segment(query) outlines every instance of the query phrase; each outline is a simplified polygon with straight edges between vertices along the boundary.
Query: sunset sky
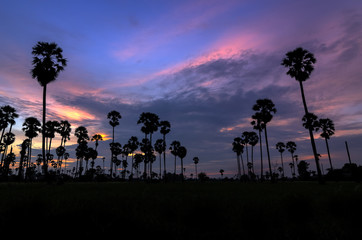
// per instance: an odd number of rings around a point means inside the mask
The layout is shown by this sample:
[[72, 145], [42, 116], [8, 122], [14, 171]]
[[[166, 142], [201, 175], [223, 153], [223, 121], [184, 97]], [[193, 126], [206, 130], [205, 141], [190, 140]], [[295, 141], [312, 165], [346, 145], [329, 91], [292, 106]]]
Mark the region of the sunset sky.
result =
[[[0, 105], [12, 105], [20, 115], [14, 127], [16, 138], [14, 146], [21, 143], [25, 137], [21, 129], [25, 118], [32, 116], [42, 119], [42, 87], [31, 76], [32, 48], [38, 41], [55, 42], [63, 49], [68, 65], [55, 82], [48, 84], [47, 107], [47, 120], [68, 120], [72, 125], [71, 140], [68, 144], [71, 158], [75, 158], [75, 127], [82, 125], [88, 129], [90, 135], [101, 133], [109, 137], [99, 145], [99, 156], [105, 156], [109, 162], [109, 146], [112, 129], [107, 120], [107, 113], [114, 109], [123, 115], [115, 132], [116, 140], [123, 145], [132, 136], [142, 137], [141, 126], [136, 123], [141, 112], [152, 112], [171, 123], [171, 132], [167, 136], [168, 144], [177, 139], [189, 150], [184, 161], [187, 176], [194, 172], [193, 156], [199, 157], [198, 171], [206, 172], [210, 176], [219, 176], [219, 169], [225, 169], [225, 176], [233, 177], [237, 172], [236, 155], [232, 150], [232, 141], [244, 131], [252, 131], [251, 121], [252, 107], [258, 98], [270, 98], [275, 104], [277, 112], [268, 126], [268, 135], [273, 168], [280, 166], [280, 153], [274, 148], [277, 142], [296, 141], [299, 160], [309, 161], [311, 170], [316, 170], [308, 132], [301, 124], [304, 111], [298, 82], [286, 75], [287, 69], [280, 64], [286, 53], [300, 46], [313, 53], [317, 60], [314, 72], [304, 84], [307, 103], [310, 111], [321, 117], [334, 120], [336, 131], [329, 141], [333, 167], [341, 167], [348, 162], [344, 141], [348, 142], [352, 162], [362, 165], [362, 44], [362, 1], [355, 0], [255, 1], [234, 0], [176, 1], [137, 0], [131, 1], [38, 1], [0, 0]], [[322, 156], [321, 161], [325, 174], [329, 165], [325, 143], [316, 132], [317, 150]], [[255, 151], [255, 169], [259, 169], [260, 152], [258, 145]], [[173, 156], [168, 154], [168, 171], [173, 171]], [[41, 136], [35, 138], [35, 148], [41, 149]], [[291, 160], [290, 153], [286, 151], [283, 157], [287, 165]], [[54, 148], [60, 142], [58, 137], [54, 142]], [[153, 139], [162, 137], [158, 132]], [[264, 154], [264, 167], [268, 157]], [[101, 165], [101, 160], [97, 160], [96, 165]], [[40, 152], [35, 150], [33, 156]], [[288, 167], [286, 173], [291, 174]]]

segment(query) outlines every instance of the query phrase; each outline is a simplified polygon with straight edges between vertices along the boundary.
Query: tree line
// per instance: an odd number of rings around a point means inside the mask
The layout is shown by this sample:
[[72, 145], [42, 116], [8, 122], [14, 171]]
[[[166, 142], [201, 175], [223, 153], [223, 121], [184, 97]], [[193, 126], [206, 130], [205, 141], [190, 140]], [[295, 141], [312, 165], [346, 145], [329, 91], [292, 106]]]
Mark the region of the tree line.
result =
[[[36, 117], [29, 117], [25, 119], [22, 129], [26, 137], [21, 145], [17, 175], [18, 179], [31, 179], [38, 173], [46, 179], [49, 175], [48, 165], [52, 165], [55, 174], [60, 174], [64, 163], [64, 172], [69, 173], [66, 162], [69, 158], [69, 154], [66, 149], [66, 144], [70, 139], [71, 125], [67, 120], [57, 121], [46, 121], [46, 97], [48, 84], [56, 80], [60, 72], [64, 71], [67, 64], [67, 59], [63, 57], [62, 50], [56, 43], [38, 42], [32, 49], [33, 56], [31, 75], [43, 88], [43, 101], [42, 124]], [[144, 112], [140, 114], [137, 124], [141, 124], [141, 131], [145, 138], [139, 139], [135, 136], [131, 136], [127, 143], [123, 145], [115, 140], [115, 128], [119, 125], [119, 121], [122, 117], [118, 111], [112, 110], [106, 115], [112, 130], [112, 141], [110, 147], [111, 156], [108, 177], [111, 178], [116, 177], [120, 165], [123, 177], [148, 179], [159, 178], [166, 178], [166, 135], [171, 131], [171, 123], [165, 120], [160, 120], [156, 113]], [[258, 99], [252, 108], [254, 112], [250, 123], [255, 131], [244, 131], [240, 137], [233, 138], [232, 149], [237, 154], [237, 178], [248, 177], [253, 179], [257, 177], [262, 180], [267, 177], [273, 180], [279, 175], [272, 169], [269, 148], [267, 125], [272, 119], [277, 110], [271, 99]], [[285, 73], [299, 83], [305, 115], [302, 118], [302, 124], [308, 130], [317, 171], [318, 182], [323, 183], [323, 178], [319, 161], [320, 155], [317, 150], [313, 134], [321, 130], [320, 136], [325, 139], [331, 171], [333, 168], [328, 141], [335, 131], [333, 121], [328, 118], [320, 118], [308, 110], [304, 92], [303, 83], [310, 78], [316, 59], [311, 52], [300, 47], [287, 53], [281, 64], [289, 70]], [[95, 166], [95, 161], [98, 157], [97, 149], [99, 142], [103, 140], [101, 134], [96, 134], [90, 137], [86, 127], [80, 126], [75, 129], [74, 135], [77, 139], [76, 156], [76, 165], [72, 171], [73, 177], [105, 175], [104, 158], [103, 159], [103, 167]], [[8, 177], [11, 172], [9, 166], [15, 163], [16, 156], [11, 145], [16, 140], [12, 128], [18, 115], [13, 107], [7, 105], [0, 108], [0, 128], [1, 134], [0, 145], [1, 161], [0, 166], [1, 176]], [[285, 168], [283, 158], [283, 152], [287, 149], [291, 154], [291, 161], [290, 165], [292, 176], [296, 176], [296, 165], [305, 172], [308, 167], [308, 163], [301, 161], [298, 165], [298, 156], [294, 154], [296, 150], [296, 143], [289, 140], [286, 144], [279, 142], [275, 146], [281, 156], [281, 166], [277, 168], [281, 177], [285, 177]], [[187, 154], [187, 149], [178, 140], [170, 142], [169, 149], [174, 158], [174, 172], [172, 176], [176, 176], [176, 159], [180, 158], [181, 168], [180, 178], [184, 180], [184, 172], [183, 161]], [[32, 162], [32, 149], [33, 141], [40, 133], [42, 137], [42, 153], [38, 155], [36, 160]], [[260, 156], [260, 176], [255, 175], [254, 162], [254, 147], [259, 143]], [[60, 145], [55, 149], [56, 157], [51, 153], [52, 141], [57, 133], [61, 136]], [[263, 136], [265, 140], [268, 163], [267, 167], [268, 171], [264, 171], [263, 150]], [[159, 153], [159, 172], [155, 173], [152, 167]], [[163, 137], [154, 141], [153, 136], [158, 130]], [[197, 171], [198, 157], [194, 157], [195, 171], [197, 177]], [[95, 148], [88, 146], [89, 141], [95, 141]], [[140, 169], [140, 163], [143, 163], [143, 173], [139, 177]], [[246, 167], [244, 164], [243, 157], [244, 149], [246, 153]], [[128, 157], [131, 157], [130, 172], [128, 168]], [[249, 145], [251, 149], [251, 156], [249, 161]], [[220, 168], [220, 174], [223, 175], [224, 170]]]

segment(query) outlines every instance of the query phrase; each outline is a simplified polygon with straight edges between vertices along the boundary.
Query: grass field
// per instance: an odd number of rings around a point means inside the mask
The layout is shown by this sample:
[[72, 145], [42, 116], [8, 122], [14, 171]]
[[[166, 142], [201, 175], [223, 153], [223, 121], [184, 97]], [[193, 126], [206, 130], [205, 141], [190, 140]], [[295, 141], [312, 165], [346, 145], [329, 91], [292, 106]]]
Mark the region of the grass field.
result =
[[158, 183], [71, 183], [57, 184], [35, 183], [0, 183], [0, 232], [8, 231], [17, 234], [28, 234], [64, 237], [79, 236], [83, 238], [96, 236], [138, 239], [142, 237], [176, 239], [362, 239], [362, 184], [350, 182], [319, 184], [315, 182], [267, 183], [209, 182]]

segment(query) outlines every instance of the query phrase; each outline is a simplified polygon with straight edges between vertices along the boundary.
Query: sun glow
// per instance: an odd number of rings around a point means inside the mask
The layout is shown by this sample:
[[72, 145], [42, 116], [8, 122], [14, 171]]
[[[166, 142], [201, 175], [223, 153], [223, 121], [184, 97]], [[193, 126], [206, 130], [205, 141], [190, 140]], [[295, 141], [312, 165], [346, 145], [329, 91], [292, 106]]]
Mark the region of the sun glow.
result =
[[81, 121], [84, 120], [95, 120], [96, 118], [95, 116], [87, 112], [75, 107], [67, 106], [53, 106], [52, 109], [55, 113], [63, 118], [65, 118], [69, 120]]

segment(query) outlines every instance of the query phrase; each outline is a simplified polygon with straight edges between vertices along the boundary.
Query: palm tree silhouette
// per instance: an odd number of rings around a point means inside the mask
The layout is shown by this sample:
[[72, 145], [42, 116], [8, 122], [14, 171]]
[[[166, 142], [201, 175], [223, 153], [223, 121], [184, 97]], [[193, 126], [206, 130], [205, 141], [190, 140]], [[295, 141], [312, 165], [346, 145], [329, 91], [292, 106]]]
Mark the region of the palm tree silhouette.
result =
[[181, 177], [182, 181], [184, 179], [184, 175], [183, 160], [186, 156], [187, 154], [187, 150], [184, 146], [180, 146], [178, 149], [178, 154], [177, 154], [179, 157], [181, 161]]
[[103, 141], [102, 135], [98, 134], [94, 134], [91, 139], [91, 141], [95, 141], [95, 149], [96, 151], [99, 144], [99, 141]]
[[170, 129], [171, 125], [169, 121], [160, 121], [159, 125], [160, 127], [160, 132], [163, 136], [164, 149], [165, 149], [163, 153], [164, 167], [164, 178], [166, 175], [166, 145], [167, 147], [166, 140], [166, 136], [170, 131]]
[[[58, 133], [59, 133], [61, 137], [60, 146], [58, 146], [64, 148], [64, 153], [61, 155], [59, 156], [58, 154], [58, 161], [60, 164], [60, 169], [62, 165], [61, 163], [63, 158], [65, 157], [64, 154], [66, 150], [65, 149], [65, 145], [68, 140], [70, 140], [71, 126], [71, 125], [67, 120], [63, 120], [59, 122]], [[65, 165], [65, 171], [66, 169], [66, 163]]]
[[239, 180], [241, 177], [241, 172], [240, 159], [240, 155], [242, 154], [244, 146], [243, 147], [242, 139], [240, 137], [236, 137], [233, 142], [232, 145], [233, 146], [232, 150], [236, 153], [237, 157], [238, 176]]
[[2, 106], [0, 110], [0, 118], [1, 120], [0, 125], [2, 132], [1, 136], [0, 143], [2, 143], [5, 130], [9, 125], [10, 123], [9, 132], [8, 130], [9, 134], [12, 130], [12, 126], [16, 124], [15, 119], [19, 117], [20, 116], [16, 113], [16, 109], [12, 107], [9, 105], [4, 105], [6, 106]]
[[[112, 143], [114, 143], [114, 131], [115, 127], [119, 125], [119, 119], [123, 118], [122, 117], [120, 113], [117, 111], [113, 110], [108, 113], [107, 118], [110, 119], [109, 123], [112, 127]], [[111, 151], [110, 172], [110, 177], [112, 178], [113, 165], [113, 161], [114, 153]], [[112, 148], [110, 149], [112, 150]]]
[[60, 124], [58, 121], [47, 121], [44, 127], [45, 127], [45, 131], [46, 145], [46, 150], [49, 155], [50, 153], [51, 148], [52, 140], [55, 136], [55, 133], [58, 132], [59, 132]]
[[[33, 117], [29, 117], [27, 118], [26, 118], [22, 126], [22, 131], [24, 131], [25, 135], [30, 141], [28, 154], [27, 163], [26, 165], [28, 170], [31, 161], [31, 156], [32, 148], [33, 138], [37, 137], [38, 135], [41, 131], [41, 124], [37, 118]], [[47, 164], [47, 162], [43, 160], [43, 164]]]
[[[313, 54], [303, 48], [299, 47], [292, 51], [286, 53], [286, 57], [283, 59], [281, 64], [289, 69], [286, 74], [298, 81], [300, 86], [301, 93], [305, 114], [309, 113], [306, 102], [303, 86], [303, 82], [307, 80], [310, 76], [315, 67], [312, 65], [316, 63], [316, 59]], [[320, 183], [323, 183], [322, 175], [319, 162], [319, 159], [313, 134], [313, 129], [308, 128], [313, 152], [316, 165], [318, 178]]]
[[280, 153], [281, 158], [281, 162], [282, 168], [281, 166], [282, 171], [281, 172], [283, 178], [284, 176], [284, 171], [283, 156], [283, 152], [284, 152], [286, 147], [284, 143], [283, 142], [279, 142], [276, 144], [276, 148]]
[[292, 159], [293, 173], [292, 175], [295, 176], [295, 171], [294, 156], [294, 152], [296, 151], [296, 147], [297, 147], [296, 143], [292, 141], [288, 141], [286, 144], [286, 148], [291, 154]]
[[195, 165], [195, 176], [197, 180], [197, 165], [199, 162], [199, 158], [198, 157], [194, 157], [193, 160], [193, 161]]
[[252, 131], [250, 132], [249, 133], [249, 143], [251, 146], [252, 147], [251, 156], [252, 170], [253, 174], [255, 174], [254, 167], [254, 148], [257, 143], [258, 143], [259, 139], [259, 138], [256, 132]]
[[32, 78], [37, 79], [38, 83], [43, 87], [43, 117], [42, 121], [43, 125], [42, 132], [42, 152], [44, 164], [44, 174], [47, 174], [47, 167], [45, 155], [45, 134], [46, 112], [46, 98], [47, 84], [53, 81], [55, 81], [61, 71], [63, 71], [65, 66], [67, 65], [67, 61], [62, 54], [63, 50], [59, 47], [58, 47], [56, 43], [38, 42], [32, 49], [32, 54], [34, 55], [32, 63], [33, 69], [31, 70]]
[[159, 153], [160, 164], [159, 171], [159, 176], [161, 179], [162, 169], [162, 161], [161, 156], [163, 152], [165, 152], [166, 148], [165, 150], [165, 144], [163, 139], [157, 139], [154, 145], [154, 147], [155, 151]]
[[77, 160], [79, 160], [79, 167], [77, 170], [77, 172], [79, 176], [82, 174], [83, 168], [82, 164], [83, 160], [86, 156], [86, 153], [88, 149], [88, 145], [87, 144], [89, 140], [88, 130], [84, 126], [80, 126], [76, 128], [75, 133], [76, 138], [77, 136], [77, 141], [78, 145], [76, 149], [76, 152]]
[[138, 139], [136, 136], [131, 136], [131, 137], [128, 141], [128, 143], [130, 151], [132, 157], [131, 164], [131, 175], [133, 178], [133, 171], [134, 161], [133, 163], [134, 159], [134, 153], [138, 148], [139, 144]]
[[246, 131], [244, 131], [241, 136], [242, 140], [245, 145], [247, 158], [247, 163], [249, 163], [248, 150], [248, 145], [250, 142], [250, 132]]
[[323, 118], [319, 119], [319, 125], [322, 131], [323, 132], [319, 135], [325, 139], [328, 156], [331, 170], [333, 170], [332, 162], [331, 160], [329, 148], [328, 141], [330, 138], [330, 136], [334, 135], [335, 129], [334, 124], [332, 120], [328, 118]]
[[170, 150], [171, 150], [171, 154], [174, 155], [175, 159], [174, 164], [174, 175], [176, 175], [176, 158], [178, 155], [178, 151], [180, 146], [181, 146], [180, 142], [175, 140], [176, 141], [173, 141], [170, 145], [169, 151]]
[[272, 171], [270, 158], [268, 141], [267, 132], [267, 123], [268, 123], [272, 120], [273, 116], [276, 112], [277, 111], [273, 102], [269, 99], [258, 99], [255, 105], [254, 103], [253, 110], [257, 112], [251, 117], [254, 119], [258, 119], [256, 120], [260, 121], [260, 125], [264, 130], [266, 144], [268, 160], [269, 168], [269, 172], [271, 176], [272, 181], [273, 180], [273, 176]]
[[18, 177], [21, 179], [23, 179], [23, 176], [24, 162], [27, 162], [28, 155], [27, 157], [26, 153], [29, 148], [30, 144], [30, 139], [28, 138], [24, 140], [23, 141], [21, 145], [20, 156], [19, 164], [18, 175]]

